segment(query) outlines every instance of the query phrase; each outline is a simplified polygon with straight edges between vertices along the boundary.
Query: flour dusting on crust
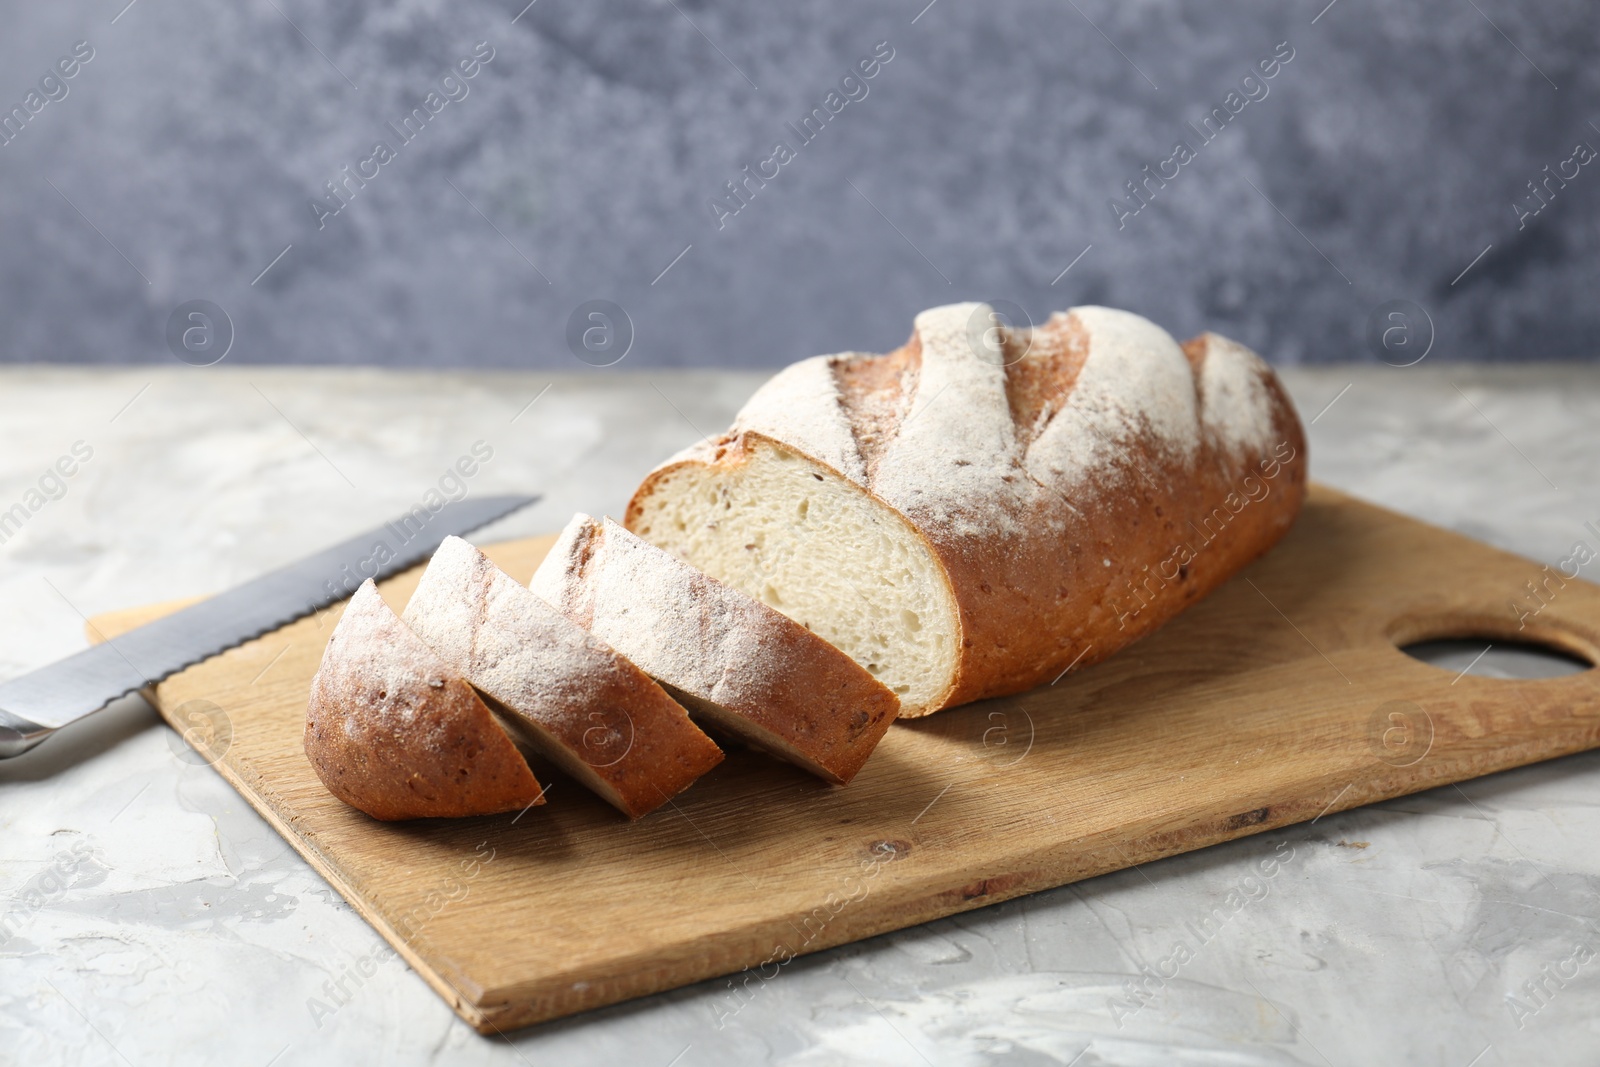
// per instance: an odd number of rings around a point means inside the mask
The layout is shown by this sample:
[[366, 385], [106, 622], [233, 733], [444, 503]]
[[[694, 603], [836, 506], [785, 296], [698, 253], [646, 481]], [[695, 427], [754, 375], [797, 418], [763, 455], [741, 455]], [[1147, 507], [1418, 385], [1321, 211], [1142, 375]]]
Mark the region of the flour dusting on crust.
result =
[[596, 679], [608, 677], [619, 670], [615, 652], [503, 572], [465, 540], [451, 535], [440, 544], [404, 614], [404, 621], [447, 663], [454, 665], [480, 688], [511, 704], [519, 694], [538, 694], [543, 715], [560, 718], [579, 729], [590, 707], [585, 695]]
[[1242, 345], [1214, 333], [1206, 333], [1203, 337], [1205, 356], [1198, 376], [1204, 428], [1212, 442], [1229, 451], [1264, 450], [1271, 446], [1273, 429], [1272, 400], [1265, 381], [1270, 370], [1254, 352]]
[[1104, 479], [1118, 472], [1117, 464], [1129, 454], [1128, 442], [1143, 439], [1187, 459], [1199, 447], [1199, 424], [1194, 377], [1185, 353], [1166, 331], [1139, 316], [1114, 309], [1086, 306], [1069, 311], [1087, 333], [1089, 349], [1086, 361], [1065, 403], [1031, 445], [1026, 462], [1039, 478], [1057, 481], [1069, 494], [1081, 491], [1091, 479]]
[[[460, 676], [396, 616], [369, 580], [350, 598], [328, 647], [335, 651], [325, 655], [325, 661], [336, 664], [359, 692], [377, 694], [388, 701], [386, 712], [396, 733], [404, 733], [427, 721], [426, 704], [427, 696], [453, 682], [460, 684]], [[346, 718], [339, 725], [349, 735], [358, 720]]]
[[752, 431], [793, 444], [813, 458], [827, 464], [857, 483], [864, 483], [866, 476], [863, 461], [839, 398], [831, 365], [835, 359], [853, 358], [854, 354], [839, 356], [819, 356], [800, 361], [782, 370], [759, 389], [740, 411], [732, 432]]
[[[687, 713], [635, 665], [534, 592], [518, 583], [465, 541], [451, 536], [441, 545], [406, 609], [406, 616], [423, 638], [496, 704], [530, 744], [631, 818], [660, 806], [721, 760], [721, 750], [688, 719]], [[555, 547], [552, 553], [583, 552], [570, 538]]]
[[508, 734], [460, 673], [434, 653], [386, 604], [369, 578], [353, 596], [330, 639], [308, 695], [304, 737], [306, 759], [332, 794], [373, 817], [386, 820], [490, 814], [542, 804], [542, 788]]
[[1002, 365], [981, 358], [972, 340], [971, 323], [989, 321], [985, 304], [965, 303], [927, 310], [916, 316], [914, 342], [921, 348], [921, 370], [915, 398], [874, 472], [872, 488], [883, 500], [915, 519], [941, 528], [956, 536], [974, 536], [989, 532], [1010, 533], [1033, 486], [1022, 469]]
[[586, 626], [716, 725], [838, 783], [846, 782], [858, 770], [899, 711], [897, 697], [855, 661], [794, 620], [644, 540], [609, 519], [601, 523], [580, 512], [561, 535], [565, 550], [548, 556], [533, 576], [531, 589]]
[[[786, 668], [772, 653], [771, 633], [775, 627], [794, 627], [791, 620], [646, 542], [610, 520], [602, 524], [581, 513], [569, 523], [568, 531], [595, 544], [586, 555], [603, 551], [603, 563], [576, 567], [583, 580], [574, 586], [561, 581], [554, 567], [535, 574], [534, 591], [576, 590], [583, 599], [583, 616], [595, 634], [622, 649], [641, 669], [682, 689], [724, 704], [739, 704], [748, 690]], [[572, 605], [572, 591], [563, 594]]]

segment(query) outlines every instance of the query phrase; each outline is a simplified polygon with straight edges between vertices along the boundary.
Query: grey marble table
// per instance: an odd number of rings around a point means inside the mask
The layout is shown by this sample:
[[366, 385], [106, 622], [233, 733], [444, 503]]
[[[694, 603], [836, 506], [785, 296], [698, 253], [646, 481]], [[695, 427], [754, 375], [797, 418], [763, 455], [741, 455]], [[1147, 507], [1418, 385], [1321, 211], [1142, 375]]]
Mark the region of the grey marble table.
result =
[[[718, 1022], [721, 979], [492, 1040], [471, 1032], [399, 961], [373, 962], [381, 940], [209, 767], [195, 761], [148, 707], [134, 698], [0, 771], [0, 1061], [34, 1064], [630, 1064], [636, 1067], [767, 1064], [1591, 1064], [1600, 1058], [1600, 751], [1321, 819], [797, 960], [730, 1021]], [[757, 379], [716, 372], [539, 376], [219, 368], [87, 372], [28, 368], [0, 371], [0, 511], [25, 498], [60, 456], [78, 454], [76, 469], [0, 548], [0, 674], [17, 673], [83, 646], [83, 615], [225, 587], [404, 510], [477, 441], [494, 448], [471, 491], [543, 490], [543, 503], [484, 532], [485, 539], [552, 531], [575, 509], [614, 513], [655, 458], [723, 425]], [[1345, 490], [1549, 563], [1562, 558], [1600, 515], [1596, 486], [1600, 372], [1567, 368], [1456, 369], [1427, 366], [1286, 372], [1311, 433], [1314, 476]], [[1127, 985], [1271, 854], [1284, 860], [1277, 874], [1138, 1011], [1126, 1011]]]

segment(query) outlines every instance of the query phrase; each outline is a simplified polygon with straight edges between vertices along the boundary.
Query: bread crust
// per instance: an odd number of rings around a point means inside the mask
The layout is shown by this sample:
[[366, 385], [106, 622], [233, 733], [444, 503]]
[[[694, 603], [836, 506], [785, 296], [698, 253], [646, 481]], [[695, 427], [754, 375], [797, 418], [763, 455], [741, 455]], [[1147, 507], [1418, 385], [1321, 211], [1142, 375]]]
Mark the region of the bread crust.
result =
[[543, 790], [510, 737], [468, 683], [436, 656], [382, 600], [370, 578], [354, 594], [334, 631], [311, 685], [304, 736], [305, 755], [331, 794], [380, 821], [483, 815], [520, 810], [543, 802]]
[[683, 707], [622, 653], [574, 622], [499, 569], [478, 550], [458, 537], [449, 537], [439, 547], [402, 616], [448, 665], [475, 686], [531, 746], [631, 818], [638, 818], [667, 802], [724, 759], [721, 749], [692, 722]]
[[897, 696], [844, 653], [788, 617], [639, 538], [615, 522], [577, 514], [532, 578], [531, 588], [579, 624], [617, 648], [713, 723], [774, 755], [805, 768], [835, 784], [845, 784], [857, 773], [899, 712]]
[[851, 352], [803, 361], [782, 372], [753, 396], [728, 432], [671, 458], [644, 478], [624, 516], [632, 530], [671, 474], [688, 464], [725, 472], [749, 460], [751, 442], [766, 438], [843, 478], [907, 519], [933, 549], [957, 599], [960, 635], [958, 664], [943, 695], [921, 707], [902, 707], [906, 717], [1029, 689], [1108, 656], [1155, 629], [1271, 547], [1290, 528], [1306, 493], [1306, 445], [1300, 420], [1272, 370], [1249, 350], [1211, 333], [1179, 346], [1157, 327], [1131, 314], [1100, 308], [1075, 308], [1028, 332], [1000, 330], [997, 360], [970, 343], [970, 323], [987, 321], [987, 307], [973, 303], [923, 312], [906, 346], [883, 356]]

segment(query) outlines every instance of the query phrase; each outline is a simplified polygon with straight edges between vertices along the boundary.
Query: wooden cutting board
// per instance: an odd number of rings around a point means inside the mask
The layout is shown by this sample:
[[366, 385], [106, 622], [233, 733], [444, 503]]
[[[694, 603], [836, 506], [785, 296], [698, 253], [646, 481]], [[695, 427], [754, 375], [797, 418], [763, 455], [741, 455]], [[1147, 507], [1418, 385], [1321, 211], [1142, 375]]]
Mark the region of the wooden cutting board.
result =
[[[305, 619], [169, 678], [153, 694], [164, 716], [214, 757], [218, 769], [474, 1028], [489, 1034], [721, 975], [717, 1010], [731, 1014], [791, 957], [1323, 814], [1600, 745], [1600, 680], [1593, 671], [1533, 682], [1453, 675], [1403, 655], [1395, 644], [1448, 635], [1545, 641], [1593, 662], [1600, 658], [1600, 586], [1569, 580], [1521, 633], [1515, 608], [1542, 569], [1528, 561], [1316, 486], [1296, 527], [1277, 549], [1167, 627], [1101, 665], [1068, 674], [1052, 686], [895, 725], [853, 785], [837, 789], [750, 751], [738, 752], [662, 810], [632, 824], [571, 781], [540, 767], [549, 802], [524, 814], [445, 822], [379, 824], [330, 797], [313, 773], [300, 747], [306, 692], [339, 609]], [[552, 538], [491, 545], [488, 555], [519, 580], [527, 580]], [[171, 604], [99, 617], [91, 626], [109, 636], [174, 609]], [[383, 594], [399, 610], [418, 579], [415, 571], [386, 583]]]

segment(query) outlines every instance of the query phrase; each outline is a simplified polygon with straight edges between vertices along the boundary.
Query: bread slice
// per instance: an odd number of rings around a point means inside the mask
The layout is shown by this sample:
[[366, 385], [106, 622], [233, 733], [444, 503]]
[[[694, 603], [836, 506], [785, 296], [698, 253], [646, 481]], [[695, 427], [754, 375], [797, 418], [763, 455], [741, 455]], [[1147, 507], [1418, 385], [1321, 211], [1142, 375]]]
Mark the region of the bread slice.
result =
[[692, 446], [650, 472], [628, 505], [624, 524], [642, 538], [786, 614], [848, 653], [898, 694], [905, 718], [1050, 683], [1068, 670], [1096, 663], [1165, 623], [1271, 547], [1290, 528], [1304, 498], [1307, 473], [1305, 434], [1293, 405], [1268, 365], [1245, 347], [1210, 333], [1180, 345], [1157, 325], [1123, 310], [1081, 306], [1030, 329], [1010, 329], [987, 304], [956, 304], [919, 313], [907, 345], [885, 355], [852, 352], [804, 360], [781, 371], [750, 398], [727, 433]]
[[632, 819], [661, 806], [722, 760], [722, 751], [689, 718], [684, 709], [633, 663], [496, 567], [482, 553], [459, 537], [448, 537], [436, 551], [402, 617], [452, 668], [458, 671], [521, 731], [531, 746]]
[[854, 777], [898, 713], [897, 697], [842, 652], [786, 616], [638, 538], [618, 524], [579, 514], [570, 522], [531, 580], [531, 589], [634, 661], [705, 720], [780, 758], [796, 764], [837, 785]]
[[898, 696], [904, 716], [938, 706], [949, 691], [960, 663], [962, 625], [951, 582], [932, 545], [907, 518], [840, 473], [771, 438], [749, 432], [707, 462], [684, 462], [651, 476], [630, 508], [628, 527], [642, 537], [778, 610], [841, 649]]
[[471, 686], [427, 647], [384, 602], [370, 578], [354, 593], [331, 637], [310, 689], [304, 738], [305, 754], [329, 791], [346, 803], [380, 820], [484, 815], [523, 809], [543, 802], [543, 791], [515, 744]]

